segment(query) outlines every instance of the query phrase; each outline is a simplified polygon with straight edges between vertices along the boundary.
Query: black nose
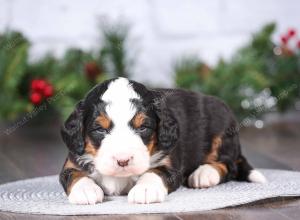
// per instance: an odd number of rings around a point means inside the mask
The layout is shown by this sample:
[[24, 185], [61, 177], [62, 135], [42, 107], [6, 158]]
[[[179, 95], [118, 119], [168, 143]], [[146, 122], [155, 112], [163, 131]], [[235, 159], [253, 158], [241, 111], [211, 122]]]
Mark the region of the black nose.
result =
[[128, 166], [129, 160], [130, 159], [126, 160], [117, 160], [118, 165], [122, 167]]

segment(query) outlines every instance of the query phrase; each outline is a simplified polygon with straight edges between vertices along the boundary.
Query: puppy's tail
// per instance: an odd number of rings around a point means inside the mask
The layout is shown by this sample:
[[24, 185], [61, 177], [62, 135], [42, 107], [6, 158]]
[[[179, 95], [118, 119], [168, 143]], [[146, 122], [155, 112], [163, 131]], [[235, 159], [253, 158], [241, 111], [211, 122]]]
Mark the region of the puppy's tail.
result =
[[267, 180], [263, 174], [259, 171], [253, 168], [248, 162], [244, 156], [240, 155], [237, 164], [238, 173], [237, 180], [242, 181], [247, 181], [257, 183], [266, 183], [267, 181]]

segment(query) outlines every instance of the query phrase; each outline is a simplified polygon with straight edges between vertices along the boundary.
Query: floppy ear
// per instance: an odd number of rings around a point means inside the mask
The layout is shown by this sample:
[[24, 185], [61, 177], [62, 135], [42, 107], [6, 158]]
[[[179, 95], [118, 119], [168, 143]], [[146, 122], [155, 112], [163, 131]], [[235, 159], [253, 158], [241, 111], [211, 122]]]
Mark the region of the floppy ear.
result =
[[70, 152], [77, 155], [82, 155], [84, 152], [84, 143], [82, 131], [83, 111], [83, 101], [80, 101], [80, 102], [76, 104], [75, 109], [68, 118], [65, 122], [63, 126], [61, 128], [61, 135], [64, 142], [67, 146]]
[[157, 98], [154, 104], [154, 108], [157, 116], [159, 120], [157, 131], [157, 139], [158, 148], [162, 149], [163, 150], [169, 150], [173, 148], [176, 144], [178, 140], [179, 134], [179, 129], [177, 121], [172, 112], [167, 106], [166, 102], [161, 99], [157, 100]]

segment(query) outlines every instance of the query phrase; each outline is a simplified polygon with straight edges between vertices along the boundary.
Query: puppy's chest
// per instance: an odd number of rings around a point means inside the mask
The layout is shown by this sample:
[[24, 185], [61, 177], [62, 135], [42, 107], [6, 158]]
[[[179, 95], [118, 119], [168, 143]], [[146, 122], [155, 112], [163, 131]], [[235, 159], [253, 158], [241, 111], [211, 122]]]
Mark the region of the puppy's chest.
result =
[[104, 176], [97, 173], [93, 173], [90, 177], [101, 187], [105, 194], [106, 195], [123, 195], [127, 194], [137, 181], [137, 177], [118, 177]]

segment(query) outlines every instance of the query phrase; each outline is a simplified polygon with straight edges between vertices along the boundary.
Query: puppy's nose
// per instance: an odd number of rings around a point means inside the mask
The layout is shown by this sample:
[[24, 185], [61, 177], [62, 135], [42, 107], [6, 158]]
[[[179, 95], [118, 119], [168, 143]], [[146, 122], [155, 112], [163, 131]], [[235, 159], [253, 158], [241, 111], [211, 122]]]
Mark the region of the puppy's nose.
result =
[[128, 164], [130, 160], [131, 159], [126, 159], [128, 160], [117, 160], [118, 165], [122, 167], [128, 166]]
[[123, 167], [124, 167], [128, 166], [131, 160], [133, 160], [134, 156], [133, 158], [133, 155], [126, 153], [118, 153], [120, 154], [116, 154], [113, 156], [113, 160], [115, 160], [117, 162], [118, 166]]

